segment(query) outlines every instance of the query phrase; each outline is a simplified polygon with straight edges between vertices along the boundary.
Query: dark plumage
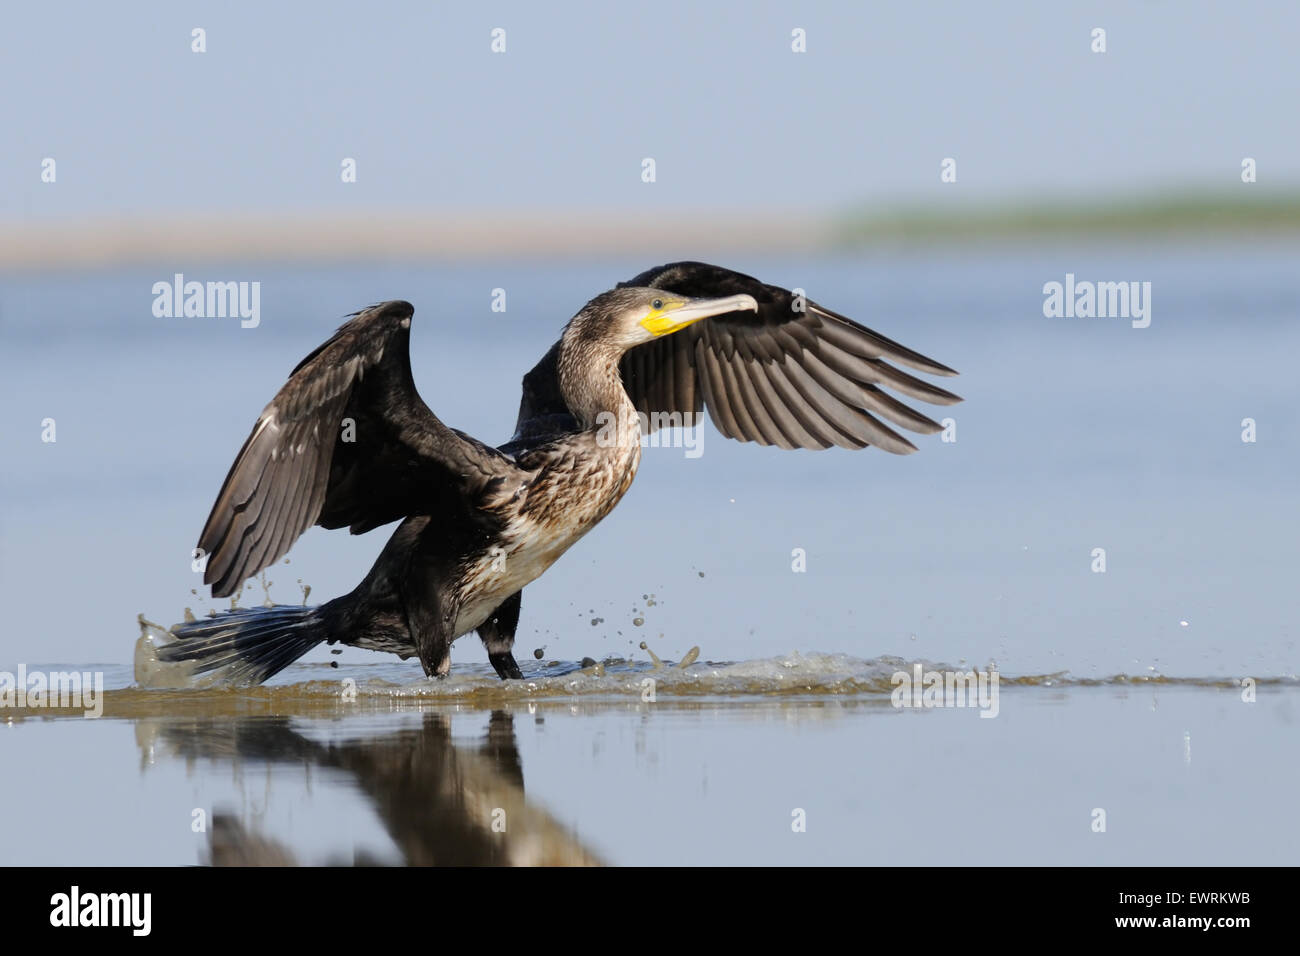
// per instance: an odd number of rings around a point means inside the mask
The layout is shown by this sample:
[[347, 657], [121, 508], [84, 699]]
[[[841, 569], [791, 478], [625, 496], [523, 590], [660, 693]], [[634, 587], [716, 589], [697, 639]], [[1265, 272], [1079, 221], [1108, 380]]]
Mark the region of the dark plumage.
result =
[[525, 377], [516, 434], [498, 449], [444, 425], [420, 399], [413, 382], [408, 351], [412, 305], [396, 300], [359, 312], [298, 365], [259, 418], [227, 476], [199, 540], [214, 597], [234, 594], [248, 578], [286, 554], [299, 535], [314, 524], [360, 533], [403, 519], [369, 574], [353, 592], [316, 608], [247, 609], [177, 626], [159, 656], [240, 682], [262, 681], [323, 640], [419, 657], [427, 675], [445, 675], [454, 638], [477, 629], [500, 676], [521, 677], [512, 652], [522, 589], [610, 511], [631, 483], [639, 463], [641, 430], [693, 423], [705, 408], [725, 436], [786, 448], [867, 447], [908, 454], [916, 447], [890, 425], [925, 434], [941, 427], [883, 390], [941, 405], [960, 398], [894, 367], [888, 361], [935, 375], [955, 375], [950, 369], [793, 293], [717, 266], [684, 261], [652, 269], [591, 300], [567, 325], [560, 339]]

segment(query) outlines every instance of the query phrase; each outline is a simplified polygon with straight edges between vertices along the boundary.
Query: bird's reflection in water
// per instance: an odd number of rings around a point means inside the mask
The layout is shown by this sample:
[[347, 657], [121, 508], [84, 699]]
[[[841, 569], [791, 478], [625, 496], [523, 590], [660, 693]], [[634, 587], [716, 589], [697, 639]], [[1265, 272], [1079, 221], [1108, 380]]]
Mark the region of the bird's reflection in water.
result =
[[[136, 729], [147, 755], [154, 759], [162, 748], [185, 760], [204, 759], [225, 762], [240, 770], [249, 762], [271, 765], [296, 765], [346, 773], [367, 798], [408, 865], [597, 865], [601, 862], [543, 810], [527, 803], [512, 716], [501, 710], [491, 712], [486, 734], [478, 744], [453, 743], [449, 717], [439, 713], [425, 714], [419, 727], [335, 743], [319, 743], [298, 732], [291, 717], [139, 721]], [[212, 865], [296, 865], [294, 850], [246, 825], [237, 815], [217, 808], [211, 821], [208, 860]], [[346, 865], [365, 865], [383, 862], [359, 851], [336, 855], [327, 862]]]

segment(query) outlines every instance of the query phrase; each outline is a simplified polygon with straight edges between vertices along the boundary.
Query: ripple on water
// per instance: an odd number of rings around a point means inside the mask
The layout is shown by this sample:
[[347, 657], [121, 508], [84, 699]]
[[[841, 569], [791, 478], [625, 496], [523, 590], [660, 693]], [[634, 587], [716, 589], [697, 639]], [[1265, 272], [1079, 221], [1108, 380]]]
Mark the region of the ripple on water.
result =
[[[692, 648], [679, 663], [652, 656], [650, 661], [611, 658], [592, 664], [547, 660], [522, 662], [523, 681], [501, 681], [487, 664], [457, 665], [445, 679], [425, 679], [411, 662], [387, 661], [335, 668], [329, 663], [299, 663], [291, 666], [267, 686], [230, 688], [211, 676], [193, 677], [184, 667], [157, 661], [156, 646], [171, 639], [167, 631], [142, 620], [135, 662], [136, 686], [109, 692], [111, 702], [128, 709], [182, 706], [223, 698], [256, 707], [291, 703], [322, 709], [354, 703], [382, 709], [439, 702], [485, 704], [569, 699], [638, 701], [713, 698], [736, 700], [747, 698], [888, 698], [897, 685], [894, 676], [919, 662], [892, 656], [865, 659], [843, 654], [802, 653], [737, 662], [699, 660], [699, 648]], [[1234, 678], [1180, 678], [1152, 674], [1083, 678], [1063, 673], [1037, 675], [998, 675], [1003, 688], [1049, 687], [1054, 688], [1144, 685], [1234, 688], [1240, 685]], [[925, 671], [969, 671], [971, 667], [919, 661]], [[1300, 686], [1295, 676], [1258, 680], [1257, 684]]]

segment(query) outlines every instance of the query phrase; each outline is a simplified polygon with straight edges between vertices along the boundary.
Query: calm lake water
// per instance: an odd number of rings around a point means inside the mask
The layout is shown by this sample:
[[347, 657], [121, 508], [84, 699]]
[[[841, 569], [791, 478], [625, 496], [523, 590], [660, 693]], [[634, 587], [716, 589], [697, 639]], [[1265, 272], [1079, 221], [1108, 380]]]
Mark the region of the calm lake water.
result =
[[[138, 614], [166, 625], [210, 608], [190, 567], [190, 550], [235, 451], [290, 369], [352, 310], [389, 297], [414, 302], [413, 365], [422, 396], [447, 423], [491, 441], [510, 437], [521, 377], [585, 300], [651, 261], [306, 269], [168, 262], [129, 271], [0, 279], [0, 601], [0, 670], [103, 670], [109, 691], [99, 721], [0, 708], [0, 737], [24, 780], [0, 796], [5, 819], [26, 821], [0, 842], [0, 863], [384, 862], [833, 863], [1295, 863], [1300, 841], [1290, 796], [1296, 792], [1298, 465], [1295, 358], [1300, 352], [1299, 244], [1224, 240], [1150, 245], [1054, 244], [726, 262], [788, 286], [958, 369], [955, 442], [926, 438], [909, 458], [866, 452], [794, 453], [729, 442], [707, 426], [698, 458], [679, 447], [647, 448], [637, 483], [617, 510], [526, 593], [517, 651], [531, 682], [506, 691], [489, 679], [476, 637], [456, 642], [451, 680], [429, 685], [416, 663], [320, 648], [263, 690], [167, 692], [130, 689]], [[314, 529], [267, 576], [273, 601], [316, 603], [352, 589], [385, 543], [385, 529], [358, 538]], [[917, 660], [939, 669], [996, 668], [1005, 679], [996, 720], [962, 709], [895, 709], [889, 677]], [[261, 322], [153, 317], [151, 286], [180, 270], [193, 279], [261, 281]], [[1043, 317], [1043, 284], [1077, 280], [1152, 282], [1151, 326], [1137, 330], [1125, 319]], [[507, 290], [507, 312], [490, 310], [495, 288]], [[701, 660], [680, 671], [672, 666], [698, 646]], [[603, 662], [603, 674], [577, 668], [584, 656]], [[58, 440], [40, 440], [50, 417]]]

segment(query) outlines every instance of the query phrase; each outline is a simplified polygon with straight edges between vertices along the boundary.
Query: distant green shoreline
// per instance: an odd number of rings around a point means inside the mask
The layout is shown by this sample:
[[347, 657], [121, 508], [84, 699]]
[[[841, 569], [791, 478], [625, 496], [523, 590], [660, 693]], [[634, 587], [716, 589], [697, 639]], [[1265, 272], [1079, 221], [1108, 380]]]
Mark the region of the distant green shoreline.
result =
[[255, 210], [216, 215], [177, 212], [167, 217], [93, 220], [59, 219], [0, 222], [0, 273], [164, 264], [174, 272], [190, 263], [246, 262], [479, 261], [509, 258], [588, 258], [615, 255], [726, 257], [742, 253], [813, 254], [876, 244], [937, 244], [1089, 238], [1176, 240], [1184, 238], [1244, 237], [1300, 235], [1300, 190], [1241, 185], [1240, 191], [1213, 193], [1187, 191], [1159, 196], [1109, 197], [1103, 206], [1081, 200], [918, 203], [889, 206], [854, 204], [839, 212], [789, 207], [701, 210], [691, 216], [665, 215], [648, 221], [643, 210], [519, 210], [512, 213], [386, 208], [367, 210]]
[[[888, 240], [998, 238], [1092, 234], [1103, 235], [1200, 234], [1226, 232], [1300, 232], [1300, 190], [1281, 193], [1262, 191], [1251, 196], [1231, 193], [1210, 194], [1171, 194], [1155, 197], [1139, 196], [1098, 204], [1080, 200], [1035, 202], [1028, 204], [1002, 203], [941, 208], [934, 205], [901, 206], [884, 212], [864, 212], [840, 218], [835, 238], [849, 244]], [[1243, 194], [1258, 187], [1244, 184], [1240, 188]]]

